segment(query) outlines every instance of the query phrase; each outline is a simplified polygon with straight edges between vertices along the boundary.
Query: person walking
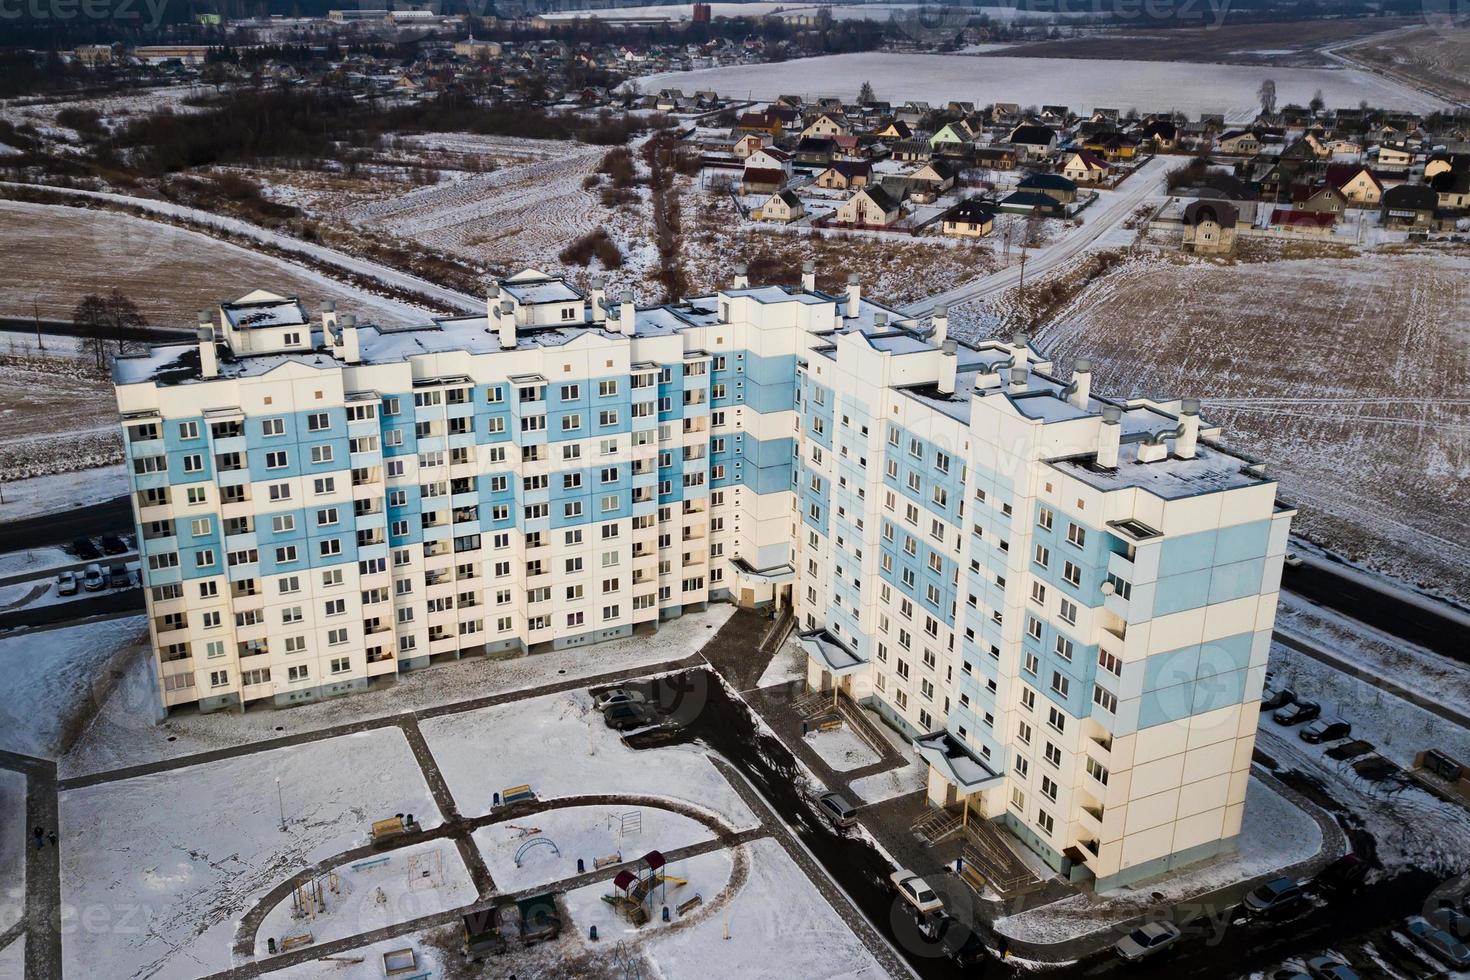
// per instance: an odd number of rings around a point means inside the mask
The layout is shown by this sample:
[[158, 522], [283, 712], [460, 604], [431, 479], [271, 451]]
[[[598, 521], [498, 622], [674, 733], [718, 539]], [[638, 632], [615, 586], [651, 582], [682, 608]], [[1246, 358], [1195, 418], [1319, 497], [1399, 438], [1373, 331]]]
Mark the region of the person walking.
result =
[[38, 826], [34, 828], [33, 834], [35, 842], [35, 847], [38, 851], [43, 848], [45, 842], [44, 835], [44, 829]]
[[52, 846], [56, 848], [58, 839], [55, 830], [47, 832], [47, 839]]

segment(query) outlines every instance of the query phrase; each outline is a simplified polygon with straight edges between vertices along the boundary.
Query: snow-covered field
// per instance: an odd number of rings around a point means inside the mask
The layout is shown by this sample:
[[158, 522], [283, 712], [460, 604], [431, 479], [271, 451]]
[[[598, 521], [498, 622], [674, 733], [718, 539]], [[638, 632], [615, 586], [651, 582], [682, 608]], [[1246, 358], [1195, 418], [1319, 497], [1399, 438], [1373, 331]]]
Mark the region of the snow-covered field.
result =
[[25, 863], [26, 849], [29, 845], [26, 818], [26, 803], [27, 781], [25, 775], [13, 771], [0, 769], [0, 933], [8, 929], [21, 919], [25, 906]]
[[404, 674], [390, 687], [279, 711], [265, 710], [198, 715], [181, 714], [156, 725], [152, 714], [140, 708], [140, 699], [152, 697], [152, 663], [145, 655], [131, 661], [117, 691], [60, 765], [63, 776], [74, 776], [326, 728], [495, 694], [532, 689], [545, 684], [617, 671], [631, 670], [694, 655], [734, 613], [734, 605], [719, 604], [661, 625], [656, 634], [505, 660], [474, 658]]
[[[370, 822], [388, 814], [411, 813], [428, 830], [441, 823], [429, 789], [401, 731], [389, 728], [63, 792], [59, 800], [62, 843], [63, 963], [67, 976], [127, 978], [190, 978], [228, 968], [235, 922], [264, 892], [306, 865], [367, 843]], [[283, 810], [289, 830], [280, 830]]]
[[1444, 594], [1470, 595], [1470, 497], [1462, 491], [1470, 472], [1470, 426], [1466, 422], [1470, 384], [1470, 256], [1431, 250], [1235, 263], [1132, 260], [1096, 281], [1037, 335], [1041, 346], [1064, 366], [1073, 355], [1093, 358], [1097, 390], [1119, 395], [1199, 396], [1209, 417], [1224, 425], [1224, 441], [1266, 461], [1282, 483], [1282, 496], [1302, 506], [1293, 529], [1374, 570]]
[[256, 956], [263, 961], [269, 956], [268, 940], [309, 933], [317, 944], [367, 933], [397, 923], [472, 904], [478, 895], [456, 846], [451, 841], [439, 840], [412, 845], [375, 858], [366, 858], [345, 864], [318, 878], [323, 905], [306, 907], [299, 915], [290, 895], [267, 914], [257, 933]]
[[636, 794], [665, 796], [718, 815], [736, 830], [756, 826], [756, 818], [699, 747], [682, 745], [641, 752], [626, 747], [617, 733], [607, 728], [585, 692], [575, 691], [421, 721], [422, 732], [461, 811], [469, 816], [490, 811], [494, 794], [507, 787], [529, 783], [540, 799], [588, 794]]
[[[778, 11], [784, 16], [812, 16], [822, 10], [835, 20], [866, 20], [886, 21], [890, 18], [916, 14], [926, 8], [919, 4], [893, 3], [872, 3], [820, 5], [789, 4], [767, 0], [751, 0], [751, 2], [718, 2], [710, 4], [712, 17], [759, 17]], [[692, 17], [691, 4], [679, 4], [618, 7], [609, 9], [550, 12], [542, 15], [546, 20], [566, 20], [596, 16], [606, 20], [629, 19], [645, 19], [687, 20]], [[1017, 7], [995, 6], [975, 7], [973, 14], [982, 14], [997, 22], [1032, 20], [1045, 23], [1055, 20], [1092, 16], [1091, 11], [1028, 11], [1025, 3]], [[1000, 46], [977, 45], [969, 49]], [[964, 16], [968, 17], [972, 11], [966, 8]]]
[[6, 679], [0, 687], [0, 748], [24, 754], [52, 758], [61, 754], [95, 705], [105, 697], [128, 700], [128, 709], [151, 721], [152, 707], [118, 691], [108, 692], [112, 670], [118, 668], [124, 656], [144, 660], [140, 652], [147, 643], [146, 618], [140, 615], [0, 637], [0, 672]]
[[4, 503], [0, 505], [0, 522], [14, 521], [45, 514], [58, 513], [107, 501], [129, 493], [128, 477], [121, 463], [14, 481], [6, 481], [4, 485]]
[[[579, 858], [590, 871], [596, 859], [618, 854], [627, 862], [652, 849], [667, 852], [714, 837], [713, 831], [692, 818], [652, 805], [614, 805], [559, 808], [514, 821], [491, 824], [474, 831], [473, 837], [497, 887], [502, 892], [517, 891], [575, 876]], [[556, 849], [541, 844], [527, 849], [518, 866], [515, 859], [521, 847], [537, 837], [552, 841]]]
[[655, 92], [667, 87], [692, 91], [712, 89], [724, 95], [770, 100], [785, 93], [853, 98], [864, 81], [870, 82], [879, 98], [891, 101], [922, 100], [943, 104], [949, 100], [1008, 101], [1024, 105], [1061, 104], [1083, 114], [1101, 106], [1146, 111], [1178, 110], [1196, 116], [1203, 112], [1225, 113], [1231, 120], [1250, 119], [1258, 109], [1257, 89], [1267, 75], [1275, 80], [1281, 103], [1306, 104], [1320, 88], [1328, 106], [1355, 106], [1362, 100], [1378, 107], [1428, 111], [1440, 107], [1423, 94], [1373, 74], [1353, 69], [1264, 68], [1215, 64], [907, 54], [871, 52], [798, 59], [772, 64], [746, 65], [656, 74], [638, 80], [643, 90]]
[[1085, 893], [997, 920], [996, 929], [1011, 938], [1042, 943], [1058, 943], [1134, 917], [1149, 908], [1181, 901], [1244, 880], [1248, 880], [1308, 860], [1322, 849], [1322, 833], [1313, 818], [1259, 779], [1253, 776], [1247, 794], [1239, 852], [1159, 880], [1144, 882], [1136, 888], [1121, 889], [1095, 897]]

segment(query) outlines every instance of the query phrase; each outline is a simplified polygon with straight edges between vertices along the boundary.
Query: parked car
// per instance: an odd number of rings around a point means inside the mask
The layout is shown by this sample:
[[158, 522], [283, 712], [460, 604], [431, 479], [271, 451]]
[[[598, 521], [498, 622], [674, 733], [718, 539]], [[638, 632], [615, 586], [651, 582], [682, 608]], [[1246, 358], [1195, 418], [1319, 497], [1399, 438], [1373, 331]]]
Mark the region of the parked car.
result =
[[987, 943], [976, 929], [963, 926], [958, 920], [949, 919], [949, 926], [942, 935], [941, 944], [946, 954], [961, 966], [977, 965], [985, 961], [988, 955]]
[[1351, 725], [1347, 721], [1337, 718], [1319, 718], [1300, 730], [1298, 734], [1303, 741], [1314, 744], [1345, 738], [1351, 734]]
[[68, 596], [77, 594], [79, 586], [77, 578], [74, 572], [68, 571], [62, 571], [57, 578], [57, 594], [63, 596]]
[[644, 699], [641, 693], [628, 691], [622, 688], [611, 688], [594, 695], [593, 701], [594, 707], [598, 710], [603, 711], [611, 705], [621, 703], [643, 703]]
[[1302, 558], [1296, 553], [1292, 552], [1288, 552], [1283, 559], [1283, 563], [1288, 567], [1294, 568], [1301, 567], [1304, 563]]
[[942, 900], [924, 880], [905, 868], [890, 874], [890, 882], [892, 886], [906, 902], [919, 912], [928, 914], [941, 911], [944, 907]]
[[1434, 956], [1456, 969], [1470, 968], [1470, 947], [1464, 942], [1419, 915], [1407, 919], [1405, 926], [1406, 931], [1415, 942]]
[[627, 731], [652, 724], [655, 719], [654, 713], [644, 705], [631, 702], [619, 702], [609, 705], [604, 712], [604, 719], [607, 727], [620, 731]]
[[82, 580], [83, 589], [90, 592], [101, 591], [106, 585], [106, 579], [100, 566], [95, 563], [87, 566], [83, 573]]
[[1309, 975], [1317, 980], [1360, 980], [1360, 975], [1349, 965], [1334, 957], [1324, 955], [1309, 959], [1306, 964]]
[[1426, 917], [1432, 924], [1442, 929], [1459, 940], [1470, 942], [1470, 916], [1448, 904], [1444, 904], [1439, 908], [1430, 912]]
[[1330, 897], [1354, 894], [1361, 887], [1369, 870], [1369, 864], [1354, 854], [1345, 854], [1324, 868], [1312, 881], [1313, 887], [1320, 893]]
[[1274, 712], [1273, 717], [1277, 723], [1286, 726], [1292, 726], [1315, 719], [1321, 714], [1321, 706], [1316, 702], [1307, 700], [1294, 702]]
[[108, 574], [108, 585], [113, 588], [125, 588], [131, 586], [132, 582], [131, 573], [125, 565], [120, 563], [116, 563], [110, 566]]
[[1291, 689], [1281, 688], [1267, 689], [1263, 694], [1261, 705], [1261, 711], [1272, 711], [1293, 703], [1296, 699], [1296, 695]]
[[1247, 894], [1244, 901], [1244, 907], [1247, 915], [1269, 915], [1286, 911], [1296, 906], [1303, 899], [1303, 891], [1299, 882], [1295, 878], [1284, 877], [1271, 880], [1257, 887]]
[[72, 542], [71, 551], [80, 559], [89, 561], [101, 557], [101, 553], [91, 539], [86, 537], [79, 537]]
[[837, 828], [847, 828], [853, 826], [857, 823], [857, 809], [839, 793], [829, 792], [821, 795], [818, 799], [818, 808]]
[[1182, 934], [1180, 929], [1171, 923], [1159, 921], [1147, 923], [1131, 931], [1114, 945], [1115, 952], [1124, 960], [1134, 962], [1153, 957], [1167, 949], [1180, 939]]
[[129, 550], [127, 544], [119, 537], [115, 535], [105, 535], [100, 538], [99, 542], [103, 553], [107, 555], [114, 555], [125, 554]]

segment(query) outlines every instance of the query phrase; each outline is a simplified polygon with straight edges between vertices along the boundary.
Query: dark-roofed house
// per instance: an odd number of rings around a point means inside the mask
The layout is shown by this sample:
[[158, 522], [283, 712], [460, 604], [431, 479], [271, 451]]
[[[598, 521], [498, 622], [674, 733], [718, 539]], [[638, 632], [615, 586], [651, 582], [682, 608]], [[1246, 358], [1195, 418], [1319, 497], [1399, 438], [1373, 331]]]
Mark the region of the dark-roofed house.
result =
[[1178, 127], [1173, 121], [1165, 119], [1151, 119], [1144, 124], [1140, 134], [1143, 141], [1147, 143], [1152, 143], [1158, 151], [1167, 151], [1173, 149], [1179, 139]]
[[1216, 143], [1218, 151], [1224, 154], [1253, 156], [1261, 151], [1261, 142], [1251, 130], [1232, 130], [1220, 134]]
[[1420, 184], [1405, 184], [1388, 189], [1382, 197], [1381, 219], [1384, 226], [1389, 227], [1415, 229], [1426, 229], [1432, 224], [1438, 203], [1438, 195], [1432, 186]]
[[960, 202], [949, 209], [941, 215], [941, 230], [943, 235], [950, 236], [976, 238], [992, 233], [996, 213], [995, 204], [976, 198], [971, 198]]
[[1020, 190], [999, 201], [998, 210], [1003, 212], [1024, 215], [1038, 214], [1051, 217], [1065, 217], [1065, 206], [1055, 198], [1040, 192]]
[[784, 188], [789, 175], [784, 170], [768, 168], [747, 166], [743, 171], [741, 185], [741, 194], [772, 194]]
[[1077, 199], [1078, 184], [1069, 178], [1060, 174], [1042, 173], [1029, 176], [1018, 183], [1017, 187], [1019, 191], [1033, 192], [1047, 195], [1062, 204], [1071, 204]]
[[1434, 189], [1438, 197], [1438, 205], [1439, 209], [1462, 210], [1470, 207], [1470, 170], [1465, 171], [1443, 171], [1436, 174], [1428, 180], [1428, 184]]
[[1106, 180], [1111, 171], [1111, 163], [1085, 149], [1063, 154], [1060, 171], [1064, 176], [1078, 184], [1090, 183], [1100, 183]]
[[1185, 207], [1183, 215], [1184, 234], [1183, 239], [1183, 250], [1200, 254], [1223, 254], [1231, 252], [1235, 243], [1238, 214], [1236, 208], [1228, 202], [1195, 200]]
[[821, 188], [849, 190], [864, 186], [871, 181], [872, 166], [869, 161], [840, 161], [835, 161], [816, 178], [816, 182]]
[[1024, 124], [1014, 128], [1007, 141], [1024, 154], [1027, 159], [1042, 159], [1048, 157], [1056, 146], [1057, 138], [1055, 131], [1049, 127], [1037, 124]]
[[926, 139], [896, 141], [892, 145], [891, 157], [895, 160], [911, 162], [929, 160], [932, 155], [932, 148]]
[[819, 166], [826, 167], [831, 163], [837, 149], [835, 142], [831, 138], [817, 137], [805, 137], [799, 140], [795, 149], [795, 158], [798, 163], [809, 166]]
[[1349, 164], [1327, 166], [1324, 182], [1340, 191], [1350, 206], [1375, 208], [1379, 206], [1385, 189], [1381, 180], [1366, 166]]
[[931, 198], [954, 186], [959, 168], [947, 160], [934, 159], [908, 176], [909, 182]]
[[773, 194], [751, 214], [756, 220], [786, 223], [799, 219], [805, 215], [804, 205], [796, 193], [790, 190], [782, 190]]
[[892, 120], [879, 127], [874, 135], [879, 139], [899, 141], [913, 139], [914, 133], [907, 123], [901, 120]]
[[858, 189], [837, 211], [833, 221], [842, 224], [872, 227], [887, 227], [897, 220], [901, 211], [899, 202], [880, 186], [868, 186]]

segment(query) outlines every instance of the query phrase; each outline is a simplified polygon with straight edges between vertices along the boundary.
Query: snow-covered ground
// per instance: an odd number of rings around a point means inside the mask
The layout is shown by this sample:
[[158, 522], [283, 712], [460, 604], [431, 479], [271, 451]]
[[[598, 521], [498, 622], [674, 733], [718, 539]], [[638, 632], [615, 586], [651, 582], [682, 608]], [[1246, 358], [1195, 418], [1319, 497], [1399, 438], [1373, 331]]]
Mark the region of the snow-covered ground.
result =
[[[870, 82], [880, 98], [895, 102], [923, 100], [943, 105], [949, 100], [1010, 101], [1022, 105], [1063, 104], [1082, 114], [1101, 106], [1144, 111], [1178, 110], [1196, 118], [1202, 112], [1225, 113], [1230, 120], [1251, 119], [1259, 109], [1257, 90], [1268, 72], [1258, 67], [1218, 64], [1019, 58], [989, 55], [978, 57], [870, 52], [795, 59], [780, 63], [744, 65], [649, 75], [637, 81], [645, 92], [678, 87], [687, 92], [710, 89], [727, 96], [770, 100], [784, 93], [853, 98], [864, 81]], [[1377, 107], [1430, 111], [1441, 107], [1427, 96], [1372, 73], [1353, 69], [1273, 68], [1269, 70], [1282, 103], [1306, 104], [1319, 89], [1329, 106], [1356, 106], [1362, 99]]]
[[656, 634], [505, 660], [474, 658], [403, 674], [393, 686], [284, 710], [258, 709], [242, 715], [231, 712], [201, 715], [180, 714], [156, 725], [152, 714], [140, 708], [139, 700], [151, 691], [153, 666], [146, 655], [131, 661], [118, 690], [60, 764], [63, 776], [79, 775], [321, 729], [496, 694], [532, 689], [550, 683], [643, 667], [695, 655], [736, 610], [731, 604], [718, 604], [662, 624]]
[[457, 959], [457, 937], [451, 934], [460, 927], [456, 926], [386, 940], [339, 954], [330, 961], [316, 960], [270, 973], [271, 980], [383, 980], [385, 974], [383, 954], [411, 948], [415, 955], [416, 974], [437, 980], [447, 975], [444, 968], [449, 958], [442, 946], [454, 946]]
[[805, 737], [806, 742], [835, 772], [846, 772], [879, 762], [881, 758], [855, 730], [845, 723], [841, 727], [830, 731], [811, 730]]
[[[595, 860], [619, 854], [627, 862], [651, 850], [666, 852], [713, 838], [713, 831], [692, 818], [651, 805], [617, 805], [560, 808], [515, 821], [491, 824], [474, 831], [473, 838], [499, 891], [513, 892], [575, 876], [579, 858], [587, 870], [593, 870]], [[527, 849], [518, 866], [515, 856], [522, 846], [539, 837], [552, 841], [556, 849], [542, 844]]]
[[25, 902], [25, 861], [26, 849], [29, 844], [26, 823], [26, 777], [21, 773], [0, 769], [0, 932], [4, 932], [20, 920], [24, 912]]
[[317, 944], [363, 934], [394, 924], [472, 904], [478, 895], [457, 848], [451, 841], [439, 840], [408, 846], [374, 858], [358, 859], [318, 878], [322, 905], [304, 904], [300, 915], [290, 895], [267, 914], [257, 933], [256, 957], [263, 960], [268, 957], [268, 940], [309, 933]]
[[17, 575], [43, 575], [51, 569], [75, 563], [79, 560], [74, 556], [68, 554], [59, 546], [42, 546], [30, 549], [0, 554], [0, 577], [7, 577]]
[[0, 503], [0, 523], [42, 515], [68, 511], [107, 501], [127, 494], [129, 490], [127, 475], [122, 464], [111, 465], [4, 483], [4, 503]]
[[715, 814], [736, 830], [757, 826], [757, 819], [698, 746], [682, 745], [638, 752], [626, 746], [615, 731], [606, 727], [585, 691], [574, 691], [425, 720], [419, 726], [462, 813], [473, 816], [491, 810], [494, 794], [508, 787], [528, 783], [541, 800], [585, 794], [635, 794], [667, 797]]
[[21, 980], [24, 976], [25, 948], [25, 935], [21, 934], [0, 952], [0, 980]]
[[[63, 963], [67, 976], [129, 978], [190, 978], [228, 968], [235, 921], [265, 892], [304, 866], [366, 843], [372, 820], [397, 813], [411, 813], [428, 830], [442, 821], [402, 731], [389, 728], [66, 791], [59, 796], [62, 865]], [[280, 830], [283, 810], [288, 830]]]
[[1239, 881], [1251, 879], [1308, 860], [1322, 849], [1321, 831], [1313, 818], [1259, 779], [1252, 777], [1248, 792], [1238, 852], [1158, 880], [1094, 896], [1083, 893], [995, 921], [996, 929], [1011, 938], [1041, 943], [1058, 943], [1134, 917], [1151, 907], [1180, 902]]
[[63, 752], [94, 706], [106, 698], [143, 719], [152, 720], [153, 706], [122, 685], [110, 692], [111, 672], [127, 657], [148, 661], [141, 651], [147, 644], [146, 617], [139, 615], [0, 637], [0, 672], [6, 679], [0, 687], [0, 748], [24, 754], [52, 758]]
[[774, 655], [756, 684], [756, 688], [765, 688], [804, 679], [806, 675], [806, 657], [793, 640], [789, 639]]
[[[599, 934], [598, 943], [612, 944], [620, 941], [645, 944], [663, 932], [687, 929], [690, 921], [706, 914], [705, 905], [713, 905], [730, 882], [736, 861], [731, 851], [719, 850], [668, 864], [665, 873], [671, 877], [684, 879], [687, 883], [666, 882], [662, 904], [656, 905], [651, 921], [636, 929], [618, 914], [614, 907], [603, 900], [603, 896], [616, 894], [610, 880], [568, 891], [563, 899], [575, 933], [584, 940], [589, 936], [591, 927], [596, 926]], [[682, 917], [675, 914], [676, 907], [697, 894], [702, 898], [701, 906]], [[662, 923], [661, 905], [670, 906], [671, 923]], [[736, 961], [721, 957], [724, 969], [736, 968]], [[678, 977], [686, 974], [674, 973], [670, 977]]]

